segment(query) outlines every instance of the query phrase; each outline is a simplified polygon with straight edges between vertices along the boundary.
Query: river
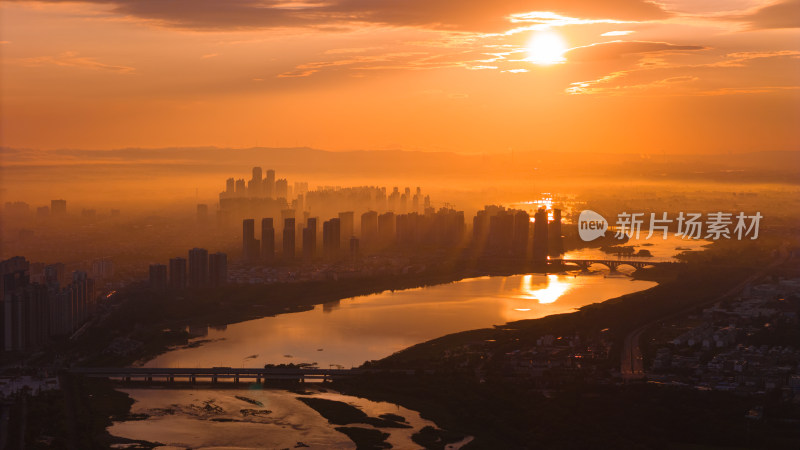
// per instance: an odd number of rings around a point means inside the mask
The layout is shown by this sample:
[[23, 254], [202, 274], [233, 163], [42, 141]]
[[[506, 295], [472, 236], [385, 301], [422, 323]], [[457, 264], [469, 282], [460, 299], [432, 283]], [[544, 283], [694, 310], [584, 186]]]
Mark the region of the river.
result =
[[[147, 367], [260, 367], [268, 363], [316, 363], [321, 367], [337, 366], [356, 367], [365, 361], [382, 358], [409, 346], [450, 333], [505, 324], [510, 321], [536, 318], [573, 311], [580, 307], [653, 287], [657, 283], [632, 279], [622, 274], [610, 275], [606, 269], [589, 273], [533, 274], [473, 278], [442, 285], [356, 297], [318, 306], [308, 311], [284, 314], [229, 325], [225, 327], [192, 329], [198, 335], [189, 346], [172, 350], [146, 362]], [[146, 420], [118, 422], [108, 429], [112, 435], [162, 442], [173, 446], [202, 447], [275, 448], [302, 442], [316, 448], [349, 448], [352, 443], [306, 405], [295, 399], [296, 395], [280, 390], [251, 391], [272, 411], [270, 416], [241, 418], [236, 411], [244, 406], [234, 396], [236, 391], [205, 389], [183, 390], [159, 390], [125, 389], [136, 401], [132, 411], [149, 415]], [[701, 250], [706, 241], [685, 241], [672, 236], [668, 239], [635, 240], [626, 244], [650, 250], [655, 261], [670, 260], [683, 249]], [[355, 405], [369, 413], [401, 410], [416, 430], [429, 424], [415, 413], [390, 404], [330, 393], [318, 393], [314, 395], [339, 395], [338, 399]], [[615, 259], [595, 248], [566, 253], [566, 259]], [[209, 416], [196, 408], [208, 401], [221, 408], [225, 422], [209, 422]], [[395, 448], [414, 447], [408, 431], [389, 430]], [[253, 429], [271, 432], [252, 435]], [[164, 409], [178, 411], [164, 415]]]

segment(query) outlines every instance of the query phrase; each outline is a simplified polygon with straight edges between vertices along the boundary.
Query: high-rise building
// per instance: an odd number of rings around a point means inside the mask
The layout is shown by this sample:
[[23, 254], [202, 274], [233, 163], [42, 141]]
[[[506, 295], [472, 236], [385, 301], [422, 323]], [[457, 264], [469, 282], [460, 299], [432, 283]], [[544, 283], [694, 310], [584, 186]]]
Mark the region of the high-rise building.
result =
[[227, 254], [220, 252], [208, 255], [209, 271], [209, 285], [212, 287], [219, 287], [227, 284]]
[[509, 212], [504, 210], [495, 215], [491, 216], [489, 220], [489, 230], [487, 250], [492, 253], [502, 255], [507, 255], [511, 252], [514, 224], [514, 216]]
[[265, 185], [265, 196], [268, 198], [275, 198], [275, 171], [270, 169], [266, 171], [266, 177], [264, 181]]
[[283, 237], [283, 259], [293, 259], [295, 256], [295, 248], [296, 244], [295, 235], [295, 218], [287, 218], [284, 220]]
[[167, 287], [168, 283], [167, 272], [167, 266], [162, 264], [151, 264], [149, 267], [149, 284], [151, 289], [158, 291], [165, 291]]
[[208, 252], [206, 249], [198, 248], [189, 249], [188, 266], [188, 285], [192, 288], [200, 288], [208, 285]]
[[302, 250], [304, 259], [309, 260], [313, 259], [316, 255], [317, 218], [308, 218], [306, 226], [303, 230], [302, 239]]
[[47, 206], [42, 206], [37, 208], [36, 213], [37, 217], [40, 218], [46, 218], [50, 216], [50, 208]]
[[564, 253], [561, 220], [561, 209], [553, 209], [553, 220], [550, 224], [549, 231], [549, 255], [555, 257], [559, 256]]
[[359, 245], [359, 240], [357, 237], [353, 236], [349, 239], [349, 244], [350, 256], [353, 261], [357, 260], [359, 256], [360, 252]]
[[380, 215], [378, 218], [378, 237], [379, 245], [383, 247], [392, 245], [394, 243], [396, 236], [396, 221], [394, 213], [390, 211]]
[[275, 231], [272, 218], [262, 218], [261, 225], [261, 256], [264, 261], [273, 261], [275, 254]]
[[175, 290], [184, 290], [187, 286], [187, 259], [180, 257], [179, 257], [169, 259], [169, 288]]
[[389, 211], [394, 212], [399, 212], [398, 208], [399, 208], [400, 197], [399, 188], [394, 186], [392, 193], [388, 197], [388, 207]]
[[0, 262], [0, 326], [0, 348], [10, 351], [31, 351], [44, 344], [49, 336], [66, 335], [75, 331], [85, 322], [94, 311], [96, 302], [94, 282], [85, 272], [75, 271], [72, 275], [70, 283], [60, 287], [53, 269], [63, 267], [63, 264], [50, 265], [49, 275], [55, 278], [43, 283], [32, 282], [29, 273], [30, 264], [21, 256]]
[[295, 182], [294, 185], [294, 194], [297, 195], [303, 195], [308, 192], [308, 182]]
[[548, 247], [548, 215], [546, 209], [541, 208], [534, 214], [534, 225], [533, 248], [533, 262], [538, 265], [544, 265], [547, 263]]
[[65, 265], [61, 263], [50, 264], [44, 267], [44, 281], [46, 285], [53, 286], [58, 286], [62, 287], [66, 286], [68, 282]]
[[243, 247], [242, 256], [244, 261], [252, 263], [258, 261], [260, 258], [260, 242], [255, 238], [254, 219], [243, 219]]
[[324, 254], [327, 259], [334, 259], [338, 258], [340, 249], [341, 239], [340, 220], [337, 218], [333, 218], [323, 223], [323, 248]]
[[530, 230], [530, 217], [528, 213], [521, 210], [519, 210], [514, 213], [513, 225], [512, 252], [515, 256], [526, 256], [527, 254]]
[[361, 242], [365, 248], [369, 248], [373, 247], [377, 244], [378, 230], [378, 213], [375, 211], [369, 211], [362, 214], [361, 219]]
[[235, 197], [245, 197], [246, 195], [246, 183], [244, 179], [237, 179], [235, 182]]
[[288, 181], [285, 179], [279, 179], [275, 181], [275, 190], [274, 194], [275, 198], [283, 198], [288, 200], [289, 195], [288, 192]]
[[255, 198], [262, 197], [263, 185], [263, 181], [261, 177], [262, 171], [260, 167], [253, 167], [252, 172], [252, 177], [247, 183], [247, 193], [248, 197]]
[[52, 215], [57, 217], [61, 216], [65, 216], [67, 212], [67, 207], [66, 200], [60, 199], [55, 200], [51, 200], [51, 204], [50, 209]]
[[197, 204], [196, 211], [196, 219], [198, 224], [203, 224], [207, 223], [208, 219], [208, 204]]
[[235, 192], [235, 179], [231, 177], [226, 180], [226, 188], [225, 193], [229, 196], [233, 196]]
[[350, 211], [345, 212], [339, 212], [338, 217], [340, 222], [341, 236], [341, 245], [340, 243], [341, 248], [346, 248], [349, 246], [350, 238], [355, 235], [354, 228], [354, 212]]
[[111, 259], [106, 257], [107, 258], [102, 258], [93, 260], [92, 265], [92, 274], [95, 279], [106, 280], [113, 278], [113, 274], [114, 270], [113, 266], [113, 262]]

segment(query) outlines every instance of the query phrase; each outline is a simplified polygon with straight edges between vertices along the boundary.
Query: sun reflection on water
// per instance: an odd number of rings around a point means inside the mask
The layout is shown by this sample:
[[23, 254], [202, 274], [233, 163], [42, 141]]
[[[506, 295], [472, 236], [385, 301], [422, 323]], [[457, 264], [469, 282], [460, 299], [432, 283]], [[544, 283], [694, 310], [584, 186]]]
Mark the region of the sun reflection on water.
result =
[[520, 289], [523, 292], [522, 297], [527, 299], [536, 300], [541, 304], [547, 304], [555, 302], [571, 288], [571, 284], [561, 281], [557, 275], [552, 274], [547, 276], [544, 288], [534, 289], [533, 280], [533, 275], [526, 275], [522, 277]]

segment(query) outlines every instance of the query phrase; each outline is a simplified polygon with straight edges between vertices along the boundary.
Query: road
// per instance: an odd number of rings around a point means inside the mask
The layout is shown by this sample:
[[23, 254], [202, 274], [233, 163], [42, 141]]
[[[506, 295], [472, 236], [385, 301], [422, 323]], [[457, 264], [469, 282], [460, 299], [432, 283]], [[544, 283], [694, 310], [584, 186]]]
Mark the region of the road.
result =
[[771, 264], [752, 275], [721, 295], [711, 300], [693, 305], [677, 312], [666, 315], [641, 326], [630, 333], [625, 337], [621, 358], [621, 372], [623, 379], [629, 380], [640, 379], [645, 376], [643, 360], [643, 356], [641, 348], [641, 337], [643, 333], [653, 325], [685, 315], [698, 308], [708, 306], [723, 300], [741, 291], [747, 284], [751, 283], [765, 274], [770, 270], [784, 263], [790, 256], [779, 256], [786, 253], [784, 247], [779, 252], [778, 258]]

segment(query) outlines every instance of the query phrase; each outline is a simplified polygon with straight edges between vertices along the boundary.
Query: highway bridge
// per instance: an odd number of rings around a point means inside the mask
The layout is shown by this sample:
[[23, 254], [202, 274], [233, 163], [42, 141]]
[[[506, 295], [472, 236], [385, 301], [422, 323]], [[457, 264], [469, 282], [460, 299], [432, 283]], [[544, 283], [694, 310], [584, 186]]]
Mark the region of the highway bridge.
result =
[[[322, 381], [329, 381], [335, 379], [370, 372], [363, 369], [334, 369], [277, 367], [273, 368], [242, 368], [222, 367], [200, 368], [169, 368], [135, 367], [133, 368], [72, 368], [69, 372], [74, 374], [91, 377], [116, 379], [123, 381], [164, 382], [170, 383], [179, 382], [186, 382], [190, 383], [205, 382], [217, 383], [223, 380], [232, 381], [236, 383], [245, 381], [258, 383], [276, 380], [286, 380], [302, 382], [313, 380]], [[402, 370], [393, 370], [392, 373], [414, 373], [414, 371]]]
[[640, 259], [552, 259], [548, 261], [552, 265], [558, 265], [565, 266], [574, 265], [587, 272], [590, 266], [596, 264], [603, 265], [609, 268], [613, 272], [617, 272], [618, 266], [626, 265], [638, 270], [650, 266], [681, 264], [672, 260], [662, 259], [649, 257]]

